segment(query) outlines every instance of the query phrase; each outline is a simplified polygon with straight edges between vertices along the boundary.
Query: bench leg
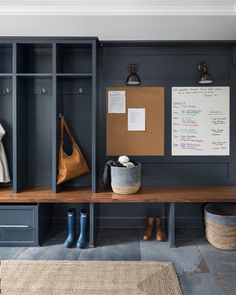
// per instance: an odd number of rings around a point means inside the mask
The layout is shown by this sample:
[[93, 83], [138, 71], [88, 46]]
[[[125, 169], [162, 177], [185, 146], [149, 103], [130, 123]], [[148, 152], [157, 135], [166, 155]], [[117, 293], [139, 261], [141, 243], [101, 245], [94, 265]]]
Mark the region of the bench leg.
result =
[[99, 210], [99, 205], [95, 203], [90, 203], [89, 212], [90, 210], [89, 219], [89, 247], [92, 248], [96, 247], [96, 241], [99, 228], [98, 218]]
[[171, 248], [174, 248], [175, 246], [175, 203], [172, 202], [167, 205], [168, 208], [167, 213], [167, 223], [168, 237], [168, 241]]
[[95, 227], [94, 210], [94, 205], [95, 204], [91, 203], [89, 209], [89, 247], [91, 247], [91, 248], [95, 247]]

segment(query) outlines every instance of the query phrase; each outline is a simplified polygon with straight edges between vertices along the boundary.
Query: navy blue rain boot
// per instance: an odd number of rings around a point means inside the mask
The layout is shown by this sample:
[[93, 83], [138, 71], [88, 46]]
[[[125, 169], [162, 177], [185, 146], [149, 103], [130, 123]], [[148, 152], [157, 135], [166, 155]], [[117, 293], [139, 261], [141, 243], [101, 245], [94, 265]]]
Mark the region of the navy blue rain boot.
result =
[[77, 248], [84, 248], [86, 246], [87, 242], [87, 238], [88, 220], [88, 211], [86, 209], [82, 209], [80, 215], [80, 235], [77, 242]]
[[76, 223], [76, 209], [74, 208], [68, 210], [67, 220], [68, 226], [68, 234], [67, 238], [64, 243], [64, 244], [67, 248], [71, 248], [73, 245], [75, 241], [75, 237]]

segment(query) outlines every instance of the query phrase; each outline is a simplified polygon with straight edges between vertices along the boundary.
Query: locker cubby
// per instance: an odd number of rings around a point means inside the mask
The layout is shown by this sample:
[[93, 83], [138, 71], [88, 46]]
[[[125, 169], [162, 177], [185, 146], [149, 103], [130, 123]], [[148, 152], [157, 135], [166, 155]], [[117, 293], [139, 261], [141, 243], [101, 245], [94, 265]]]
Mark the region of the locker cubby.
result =
[[17, 49], [17, 73], [26, 73], [51, 74], [52, 72], [52, 45], [50, 44], [18, 44]]
[[87, 246], [93, 248], [95, 245], [95, 235], [97, 232], [97, 227], [94, 233], [94, 225], [95, 227], [94, 218], [94, 204], [90, 204], [85, 202], [83, 203], [75, 203], [52, 204], [51, 209], [51, 217], [52, 227], [50, 232], [48, 236], [50, 238], [52, 245], [59, 241], [63, 243], [67, 237], [68, 233], [69, 232], [64, 230], [66, 229], [68, 220], [67, 219], [68, 210], [74, 208], [76, 209], [76, 242], [79, 237], [80, 231], [80, 213], [82, 209], [86, 209], [88, 213], [88, 231], [87, 242], [88, 240]]
[[92, 47], [91, 45], [79, 44], [75, 44], [71, 43], [73, 44], [58, 44], [57, 47], [57, 73], [78, 74], [83, 74], [87, 75], [92, 74]]
[[[1, 77], [0, 80], [0, 122], [5, 130], [6, 132], [5, 136], [3, 138], [3, 143], [7, 158], [11, 179], [12, 177], [12, 170], [13, 156], [12, 149], [13, 151], [12, 132], [12, 80], [10, 77], [6, 78]], [[12, 185], [10, 183], [4, 184], [0, 183], [0, 187], [7, 187]]]
[[3, 74], [11, 74], [12, 72], [12, 45], [10, 44], [0, 44], [0, 73]]
[[[92, 109], [92, 82], [90, 78], [85, 79], [72, 77], [57, 77], [57, 89], [58, 101], [60, 112], [64, 116], [67, 123], [88, 164], [91, 170], [92, 160]], [[91, 173], [84, 175], [67, 182], [59, 186], [61, 189], [70, 187], [74, 187], [91, 186]], [[66, 133], [65, 133], [64, 148], [67, 154], [71, 154], [71, 143]], [[60, 139], [60, 131], [58, 134], [58, 144]], [[58, 123], [59, 125], [59, 118]]]
[[51, 187], [52, 167], [51, 163], [52, 159], [52, 119], [52, 79], [48, 78], [22, 77], [17, 77], [17, 137], [18, 141], [17, 152], [17, 191], [21, 191], [28, 188], [35, 187]]

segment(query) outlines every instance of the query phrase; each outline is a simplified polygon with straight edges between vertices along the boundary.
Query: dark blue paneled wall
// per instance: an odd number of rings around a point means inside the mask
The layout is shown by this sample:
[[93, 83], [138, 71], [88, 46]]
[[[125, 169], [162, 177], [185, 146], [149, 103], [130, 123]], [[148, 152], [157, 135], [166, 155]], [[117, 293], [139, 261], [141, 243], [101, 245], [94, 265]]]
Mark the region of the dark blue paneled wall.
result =
[[[164, 43], [143, 44], [139, 43], [104, 43], [100, 47], [100, 82], [99, 105], [99, 161], [100, 177], [102, 174], [104, 163], [109, 159], [106, 155], [106, 88], [112, 86], [124, 86], [128, 73], [127, 66], [131, 63], [136, 63], [140, 66], [139, 74], [142, 81], [142, 86], [165, 86], [165, 157], [135, 157], [135, 160], [142, 162], [142, 182], [146, 185], [236, 185], [236, 138], [233, 133], [236, 126], [236, 66], [234, 62], [235, 49], [231, 44], [221, 43]], [[171, 86], [198, 86], [199, 73], [197, 69], [198, 64], [203, 61], [207, 63], [214, 78], [214, 86], [231, 86], [231, 114], [230, 123], [231, 153], [230, 157], [202, 156], [171, 157]], [[100, 205], [101, 224], [109, 227], [112, 223], [116, 226], [131, 226], [143, 224], [145, 216], [149, 214], [164, 214], [164, 206], [156, 204], [146, 204]], [[178, 204], [177, 209], [177, 225], [182, 226], [187, 225], [196, 226], [201, 224], [202, 216], [202, 204]]]

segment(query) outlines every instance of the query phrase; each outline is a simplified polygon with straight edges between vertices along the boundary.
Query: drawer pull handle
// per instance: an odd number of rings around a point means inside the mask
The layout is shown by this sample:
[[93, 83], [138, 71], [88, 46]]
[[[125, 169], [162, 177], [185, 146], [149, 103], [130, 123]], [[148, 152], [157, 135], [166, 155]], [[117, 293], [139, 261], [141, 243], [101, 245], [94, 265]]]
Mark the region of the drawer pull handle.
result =
[[0, 225], [0, 228], [28, 228], [31, 226], [27, 225]]

